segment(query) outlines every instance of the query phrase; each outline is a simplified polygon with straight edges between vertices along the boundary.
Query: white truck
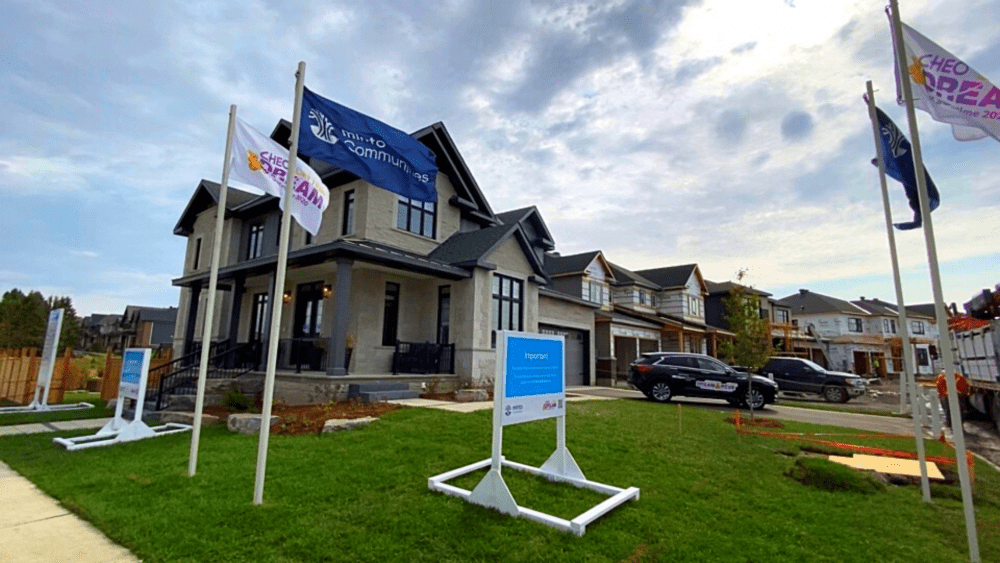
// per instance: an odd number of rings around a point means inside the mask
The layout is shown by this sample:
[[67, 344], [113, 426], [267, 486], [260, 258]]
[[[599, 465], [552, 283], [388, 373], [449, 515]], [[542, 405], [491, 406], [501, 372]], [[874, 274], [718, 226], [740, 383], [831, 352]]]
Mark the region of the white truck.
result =
[[994, 292], [986, 290], [964, 305], [968, 315], [954, 315], [949, 320], [949, 327], [957, 353], [957, 359], [970, 387], [969, 404], [973, 409], [990, 418], [1000, 434], [1000, 313], [1000, 283]]

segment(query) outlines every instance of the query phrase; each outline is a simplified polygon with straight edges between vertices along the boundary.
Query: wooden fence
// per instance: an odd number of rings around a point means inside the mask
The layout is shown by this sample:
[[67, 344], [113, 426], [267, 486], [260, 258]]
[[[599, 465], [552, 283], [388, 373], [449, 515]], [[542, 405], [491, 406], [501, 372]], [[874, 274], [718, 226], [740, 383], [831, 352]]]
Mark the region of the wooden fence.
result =
[[[101, 385], [100, 390], [102, 399], [107, 400], [118, 397], [122, 360], [121, 356], [114, 356], [110, 350], [106, 354], [104, 371], [101, 377]], [[172, 358], [171, 350], [168, 348], [161, 354], [157, 358], [155, 354], [150, 363], [150, 375], [147, 382], [147, 390], [158, 388], [160, 373], [153, 371], [170, 362]]]
[[[0, 398], [24, 405], [30, 403], [34, 396], [41, 358], [37, 349], [31, 348], [0, 350]], [[80, 378], [79, 370], [73, 361], [72, 350], [67, 348], [64, 355], [56, 359], [51, 380], [48, 399], [48, 404], [58, 404], [63, 402], [66, 383], [76, 383]]]

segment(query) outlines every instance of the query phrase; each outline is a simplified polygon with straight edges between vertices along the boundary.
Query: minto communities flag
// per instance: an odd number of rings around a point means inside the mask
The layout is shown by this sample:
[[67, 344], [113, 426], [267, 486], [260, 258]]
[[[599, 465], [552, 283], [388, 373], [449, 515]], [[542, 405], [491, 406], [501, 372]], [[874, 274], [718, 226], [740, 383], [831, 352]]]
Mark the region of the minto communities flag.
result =
[[[968, 65], [906, 24], [901, 23], [905, 51], [904, 58], [909, 79], [919, 87], [914, 89], [914, 106], [931, 114], [934, 120], [952, 125], [954, 138], [961, 141], [976, 140], [990, 136], [1000, 141], [1000, 90]], [[897, 91], [899, 103], [904, 103], [898, 75], [897, 70]]]
[[298, 150], [302, 154], [319, 159], [350, 172], [372, 184], [411, 199], [426, 202], [434, 202], [438, 199], [435, 184], [437, 170], [434, 154], [420, 142], [403, 132], [372, 118], [324, 98], [304, 87]]
[[[283, 200], [288, 166], [289, 151], [272, 139], [264, 135], [237, 118], [230, 156], [230, 173], [233, 180], [260, 188], [268, 194], [279, 198], [282, 211], [285, 204]], [[303, 228], [314, 236], [319, 232], [323, 212], [329, 204], [329, 192], [317, 173], [301, 159], [298, 159], [292, 196], [291, 214]]]
[[[915, 212], [913, 222], [893, 224], [897, 229], [904, 230], [915, 229], [922, 226], [922, 222], [916, 177], [910, 143], [894, 123], [886, 114], [876, 107], [876, 111], [882, 149], [885, 160], [885, 169], [887, 174], [903, 184], [910, 208]], [[928, 194], [931, 212], [939, 206], [940, 200], [938, 191], [929, 174], [925, 169], [925, 178]], [[873, 158], [872, 163], [878, 167], [878, 160]]]

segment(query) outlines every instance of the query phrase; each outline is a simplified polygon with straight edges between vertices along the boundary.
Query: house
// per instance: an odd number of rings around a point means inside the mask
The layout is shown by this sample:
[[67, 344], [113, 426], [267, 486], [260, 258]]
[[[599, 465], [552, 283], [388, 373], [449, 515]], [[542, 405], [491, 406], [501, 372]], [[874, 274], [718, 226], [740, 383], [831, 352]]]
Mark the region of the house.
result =
[[81, 326], [80, 345], [81, 349], [93, 351], [103, 351], [110, 347], [114, 347], [120, 342], [117, 338], [119, 322], [123, 316], [115, 314], [92, 314], [81, 320]]
[[[320, 230], [314, 237], [293, 223], [284, 287], [275, 287], [280, 219], [277, 198], [230, 189], [225, 214], [218, 293], [211, 340], [236, 347], [268, 341], [272, 306], [282, 307], [277, 363], [280, 378], [326, 382], [330, 376], [358, 375], [389, 376], [397, 352], [418, 344], [433, 352], [436, 375], [451, 374], [464, 385], [487, 385], [495, 373], [497, 331], [576, 330], [582, 346], [594, 334], [582, 312], [591, 310], [587, 305], [551, 294], [543, 260], [544, 252], [555, 247], [550, 235], [533, 207], [495, 214], [442, 122], [411, 134], [435, 154], [439, 171], [436, 181], [437, 203], [413, 202], [319, 161], [310, 162], [331, 192]], [[193, 351], [200, 344], [210, 266], [209, 260], [220, 193], [220, 185], [204, 180], [199, 183], [173, 231], [188, 240], [183, 274], [172, 282], [181, 288], [174, 341], [175, 355]], [[271, 137], [287, 146], [290, 127], [282, 120]]]
[[[896, 374], [903, 372], [902, 331], [898, 326], [899, 312], [897, 305], [877, 299], [867, 299], [862, 296], [860, 300], [852, 301], [853, 304], [869, 312], [872, 318], [866, 322], [866, 328], [870, 333], [882, 334], [889, 353], [882, 370]], [[933, 375], [936, 371], [934, 361], [936, 359], [939, 333], [935, 323], [934, 304], [906, 306], [907, 319], [909, 324], [909, 337], [916, 361], [916, 374], [921, 375]]]
[[826, 362], [821, 346], [815, 342], [813, 337], [800, 328], [796, 320], [792, 318], [791, 309], [775, 300], [771, 293], [750, 287], [742, 286], [732, 281], [716, 282], [706, 280], [708, 295], [705, 300], [706, 322], [710, 326], [729, 331], [730, 327], [726, 318], [725, 299], [734, 288], [743, 287], [747, 293], [756, 297], [761, 319], [768, 321], [772, 347], [775, 354], [805, 357], [822, 365]]
[[[898, 349], [895, 305], [876, 300], [862, 300], [851, 302], [802, 289], [797, 293], [778, 300], [779, 304], [791, 309], [793, 317], [799, 327], [816, 336], [823, 346], [828, 368], [863, 375], [878, 375], [884, 377], [890, 372], [899, 374], [901, 350], [893, 350], [894, 346]], [[929, 375], [934, 372], [930, 359], [930, 346], [936, 337], [929, 329], [926, 317], [918, 315], [910, 320], [917, 360], [917, 373]]]
[[121, 349], [132, 347], [142, 347], [157, 348], [163, 346], [170, 346], [172, 342], [178, 310], [174, 307], [160, 308], [140, 306], [127, 306], [124, 313], [120, 318], [118, 322], [117, 338]]

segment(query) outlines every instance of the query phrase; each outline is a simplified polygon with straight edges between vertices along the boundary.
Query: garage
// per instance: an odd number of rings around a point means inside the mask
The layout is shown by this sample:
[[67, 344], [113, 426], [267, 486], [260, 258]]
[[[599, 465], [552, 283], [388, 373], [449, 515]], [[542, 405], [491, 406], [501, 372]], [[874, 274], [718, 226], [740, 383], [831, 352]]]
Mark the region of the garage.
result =
[[539, 324], [539, 332], [543, 334], [558, 335], [564, 336], [565, 342], [566, 385], [589, 385], [588, 367], [589, 363], [588, 359], [589, 353], [588, 349], [589, 337], [587, 331], [549, 325]]

